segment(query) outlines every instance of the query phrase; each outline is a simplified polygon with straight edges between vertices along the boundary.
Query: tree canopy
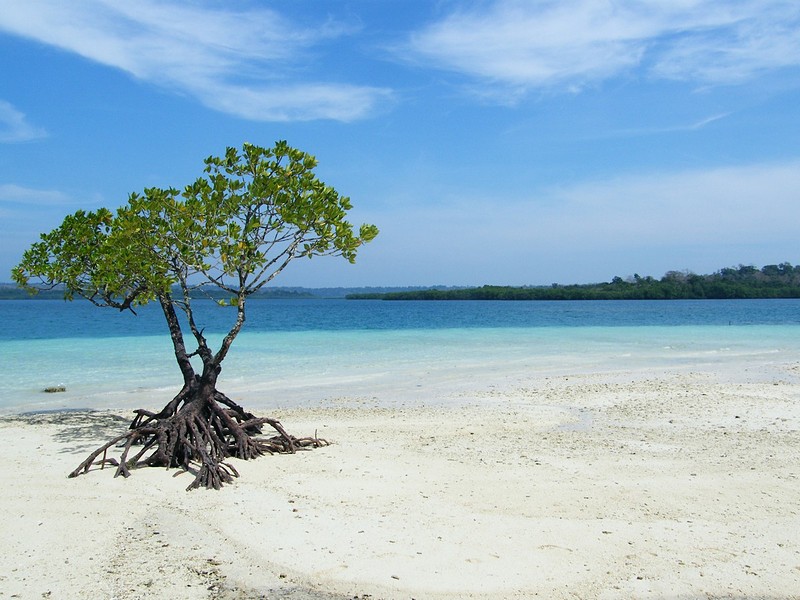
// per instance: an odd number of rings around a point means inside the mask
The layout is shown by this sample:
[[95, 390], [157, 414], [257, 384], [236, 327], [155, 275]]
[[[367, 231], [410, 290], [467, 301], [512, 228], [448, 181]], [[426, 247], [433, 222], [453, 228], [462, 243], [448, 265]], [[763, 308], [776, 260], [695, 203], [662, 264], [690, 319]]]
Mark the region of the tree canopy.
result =
[[205, 159], [205, 174], [181, 191], [176, 189], [146, 188], [143, 194], [131, 193], [127, 204], [113, 213], [104, 207], [95, 211], [77, 211], [28, 250], [12, 275], [16, 283], [33, 291], [32, 281], [49, 286], [63, 284], [67, 299], [79, 295], [99, 305], [125, 309], [152, 301], [176, 284], [187, 293], [211, 284], [239, 298], [252, 295], [282, 271], [295, 258], [337, 254], [354, 263], [358, 247], [377, 236], [377, 227], [363, 224], [357, 232], [345, 217], [352, 203], [315, 177], [316, 158], [280, 141], [270, 150], [246, 143], [240, 151], [229, 147], [224, 156]]
[[[116, 210], [77, 211], [27, 250], [12, 275], [16, 283], [34, 293], [40, 288], [62, 287], [65, 298], [83, 297], [98, 306], [135, 312], [136, 307], [157, 300], [161, 305], [184, 382], [181, 392], [157, 414], [140, 408], [129, 432], [99, 449], [73, 473], [85, 471], [114, 443], [125, 441], [117, 474], [128, 475], [131, 462], [126, 457], [133, 444], [145, 445], [132, 462], [136, 464], [152, 446], [154, 452], [143, 461], [150, 465], [190, 467], [195, 462], [201, 466], [193, 486], [219, 487], [236, 470], [222, 461], [228, 457], [251, 458], [267, 451], [293, 451], [300, 441], [288, 435], [275, 420], [254, 417], [215, 389], [221, 365], [245, 321], [246, 301], [297, 258], [333, 255], [354, 263], [359, 248], [379, 233], [375, 225], [362, 225], [356, 230], [346, 217], [352, 202], [315, 177], [316, 158], [281, 141], [268, 149], [250, 144], [228, 149], [223, 156], [206, 158], [204, 174], [182, 190], [152, 187], [130, 195], [126, 205]], [[218, 348], [211, 348], [195, 315], [191, 301], [206, 294], [211, 287], [230, 296], [217, 302], [235, 307], [235, 318]], [[280, 436], [263, 442], [251, 439], [265, 422], [277, 430]], [[203, 371], [196, 373], [190, 358], [200, 356]], [[188, 350], [183, 328], [189, 327], [194, 347]]]

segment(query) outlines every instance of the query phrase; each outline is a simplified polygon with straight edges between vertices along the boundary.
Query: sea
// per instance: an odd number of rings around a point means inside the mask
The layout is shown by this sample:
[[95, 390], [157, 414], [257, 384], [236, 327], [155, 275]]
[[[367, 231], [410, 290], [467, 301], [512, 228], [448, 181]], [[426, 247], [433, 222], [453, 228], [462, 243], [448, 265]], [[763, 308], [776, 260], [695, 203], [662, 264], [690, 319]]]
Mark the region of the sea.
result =
[[[256, 408], [313, 406], [346, 398], [368, 400], [373, 404], [441, 402], [443, 390], [487, 388], [507, 382], [602, 372], [646, 372], [656, 370], [729, 368], [764, 373], [781, 372], [780, 365], [800, 364], [800, 300], [540, 301], [398, 301], [323, 299], [250, 300], [245, 325], [225, 361], [218, 386], [230, 396]], [[159, 408], [177, 392], [181, 381], [163, 318], [156, 304], [138, 308], [137, 314], [96, 307], [83, 300], [1, 300], [0, 305], [0, 359], [4, 379], [0, 391], [0, 413], [52, 410]], [[212, 344], [217, 345], [235, 317], [234, 309], [220, 307], [210, 300], [195, 303], [197, 320]], [[47, 394], [43, 389], [61, 386], [67, 391]]]

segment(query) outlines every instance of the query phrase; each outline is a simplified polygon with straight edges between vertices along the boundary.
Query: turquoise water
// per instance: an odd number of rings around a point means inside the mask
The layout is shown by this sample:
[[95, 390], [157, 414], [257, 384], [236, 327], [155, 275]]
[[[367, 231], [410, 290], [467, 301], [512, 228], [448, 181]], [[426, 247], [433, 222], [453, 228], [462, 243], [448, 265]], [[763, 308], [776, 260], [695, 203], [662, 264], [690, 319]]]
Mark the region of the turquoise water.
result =
[[[264, 407], [311, 404], [342, 396], [376, 397], [403, 395], [416, 398], [445, 385], [472, 386], [517, 376], [531, 377], [600, 371], [710, 367], [722, 364], [745, 365], [800, 361], [800, 300], [540, 302], [394, 302], [327, 300], [258, 301], [249, 304], [248, 320], [224, 366], [220, 387], [232, 395]], [[85, 302], [33, 301], [1, 301], [0, 306], [0, 361], [6, 366], [0, 411], [95, 407], [128, 408], [159, 405], [173, 395], [180, 380], [158, 307], [144, 307], [137, 316], [94, 307]], [[199, 307], [211, 341], [219, 340], [233, 314], [208, 302]], [[66, 385], [67, 394], [45, 394], [40, 390], [51, 385]]]

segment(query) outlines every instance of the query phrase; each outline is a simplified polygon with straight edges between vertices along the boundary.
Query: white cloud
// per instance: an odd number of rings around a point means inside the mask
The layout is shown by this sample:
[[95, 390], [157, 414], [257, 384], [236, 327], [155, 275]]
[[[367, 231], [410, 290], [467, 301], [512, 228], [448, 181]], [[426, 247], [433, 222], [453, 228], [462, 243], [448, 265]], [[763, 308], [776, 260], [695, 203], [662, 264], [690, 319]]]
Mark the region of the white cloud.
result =
[[251, 120], [264, 120], [264, 115], [269, 115], [269, 120], [282, 121], [307, 120], [313, 115], [346, 122], [353, 121], [380, 110], [380, 105], [392, 100], [389, 92], [355, 86], [320, 84], [293, 85], [289, 84], [281, 87], [264, 88], [239, 86], [226, 86], [214, 93], [208, 101], [209, 107], [228, 113], [235, 114]]
[[317, 45], [347, 32], [326, 23], [315, 29], [299, 28], [271, 9], [240, 11], [212, 7], [201, 2], [194, 3], [111, 0], [85, 0], [81, 2], [63, 2], [59, 0], [32, 0], [28, 2], [0, 0], [0, 29], [72, 52], [99, 63], [123, 70], [140, 79], [193, 96], [211, 108], [249, 119], [268, 121], [324, 119], [352, 120], [369, 116], [391, 93], [383, 88], [326, 82], [297, 83], [291, 70], [302, 59], [309, 59]]
[[743, 0], [734, 2], [714, 0], [677, 0], [669, 2], [654, 0], [547, 0], [540, 2], [521, 0], [498, 0], [473, 10], [459, 10], [415, 33], [404, 50], [415, 60], [467, 75], [491, 86], [500, 86], [494, 93], [514, 96], [535, 88], [560, 88], [571, 90], [640, 68], [653, 77], [686, 80], [705, 83], [726, 83], [743, 81], [765, 70], [800, 65], [800, 4], [792, 0]]
[[0, 100], [0, 142], [11, 143], [28, 141], [41, 138], [46, 136], [44, 129], [31, 125], [27, 120], [25, 115], [16, 109], [8, 102]]
[[11, 267], [10, 261], [21, 255], [25, 248], [39, 237], [39, 233], [54, 228], [63, 217], [58, 216], [59, 210], [53, 211], [54, 207], [69, 210], [73, 209], [73, 200], [65, 193], [55, 190], [43, 190], [7, 183], [0, 185], [0, 237], [3, 241], [5, 252], [0, 257], [0, 281], [4, 281]]
[[0, 184], [0, 202], [9, 203], [20, 204], [28, 206], [59, 206], [64, 205], [70, 202], [69, 197], [62, 192], [53, 190], [43, 190], [25, 187], [14, 184]]
[[794, 225], [800, 218], [800, 161], [779, 164], [754, 165], [650, 175], [587, 183], [549, 192], [546, 196], [548, 209], [542, 210], [531, 203], [533, 225], [544, 234], [551, 228], [556, 228], [564, 239], [591, 241], [602, 245], [661, 244], [698, 244], [703, 245], [736, 243], [746, 240], [773, 242], [793, 240], [796, 236]]
[[725, 119], [733, 113], [727, 112], [709, 116], [687, 124], [678, 124], [660, 127], [623, 129], [609, 132], [602, 135], [605, 138], [613, 138], [671, 133], [693, 131], [698, 131], [718, 121]]
[[384, 281], [378, 267], [395, 274], [394, 283], [411, 284], [457, 283], [478, 285], [488, 283], [540, 284], [606, 280], [614, 275], [638, 273], [659, 276], [668, 270], [688, 268], [702, 273], [741, 262], [761, 264], [786, 261], [798, 262], [796, 225], [800, 220], [800, 160], [776, 164], [759, 164], [712, 169], [654, 173], [591, 181], [540, 190], [516, 198], [471, 190], [453, 190], [449, 203], [411, 204], [405, 202], [364, 218], [379, 225], [382, 234], [365, 252], [358, 269], [376, 268], [371, 281]]

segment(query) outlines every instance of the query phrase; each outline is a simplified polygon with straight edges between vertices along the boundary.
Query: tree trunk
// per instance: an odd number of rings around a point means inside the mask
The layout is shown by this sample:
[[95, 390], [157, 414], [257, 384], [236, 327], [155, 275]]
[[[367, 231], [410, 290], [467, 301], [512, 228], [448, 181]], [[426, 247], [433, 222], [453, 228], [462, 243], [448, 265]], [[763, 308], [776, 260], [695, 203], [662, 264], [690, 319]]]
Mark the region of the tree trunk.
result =
[[[297, 449], [327, 445], [326, 441], [316, 437], [296, 438], [288, 434], [277, 420], [269, 418], [257, 418], [216, 389], [221, 363], [245, 320], [243, 296], [239, 300], [236, 323], [226, 337], [216, 355], [211, 352], [202, 333], [195, 325], [190, 304], [185, 301], [183, 308], [199, 348], [192, 355], [187, 352], [182, 331], [173, 300], [168, 294], [158, 297], [171, 335], [175, 357], [185, 382], [181, 390], [158, 414], [138, 408], [127, 433], [118, 436], [97, 449], [71, 473], [70, 478], [85, 473], [96, 463], [102, 469], [107, 463], [116, 467], [115, 475], [129, 476], [131, 469], [140, 466], [153, 466], [182, 469], [194, 473], [196, 477], [186, 490], [201, 487], [218, 489], [239, 474], [227, 460], [232, 457], [247, 460], [269, 453], [294, 453]], [[198, 354], [204, 364], [202, 374], [196, 374], [189, 359]], [[107, 458], [108, 450], [114, 446], [122, 447], [119, 459]], [[276, 435], [268, 437], [262, 435], [262, 425], [268, 425]]]
[[[327, 445], [326, 441], [316, 437], [297, 438], [288, 434], [277, 420], [265, 417], [255, 417], [216, 389], [217, 368], [189, 381], [175, 398], [157, 414], [139, 408], [127, 432], [111, 440], [91, 453], [69, 476], [74, 477], [87, 472], [94, 465], [99, 465], [102, 470], [107, 463], [116, 467], [115, 477], [119, 475], [128, 477], [132, 468], [144, 466], [153, 466], [182, 469], [194, 473], [195, 478], [186, 490], [202, 487], [218, 489], [238, 476], [238, 472], [226, 459], [233, 458], [249, 460], [267, 453], [294, 453], [297, 449]], [[108, 450], [114, 446], [122, 448], [118, 459], [107, 457]], [[268, 437], [261, 434], [263, 425], [269, 425], [275, 435]], [[128, 456], [135, 448], [135, 454]]]

